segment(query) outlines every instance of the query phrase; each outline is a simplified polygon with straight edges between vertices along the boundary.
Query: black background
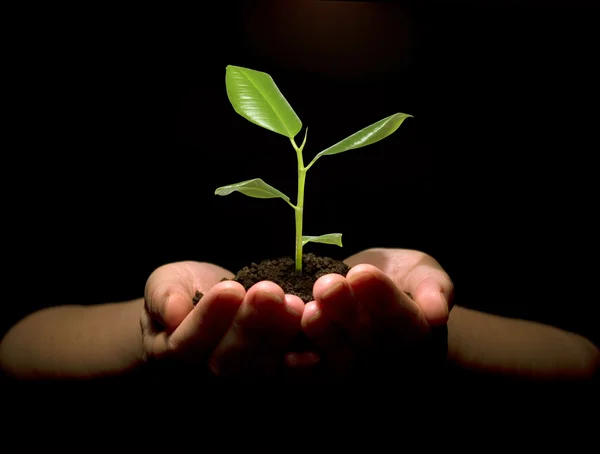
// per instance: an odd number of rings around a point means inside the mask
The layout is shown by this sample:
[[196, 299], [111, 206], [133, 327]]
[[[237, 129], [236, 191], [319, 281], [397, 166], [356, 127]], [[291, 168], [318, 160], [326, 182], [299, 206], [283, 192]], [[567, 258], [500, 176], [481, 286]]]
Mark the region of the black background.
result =
[[305, 250], [341, 259], [368, 247], [418, 248], [436, 257], [456, 282], [456, 304], [547, 322], [594, 337], [597, 333], [596, 248], [596, 167], [598, 115], [598, 9], [591, 1], [518, 1], [297, 2], [196, 2], [192, 7], [45, 8], [15, 12], [3, 73], [11, 80], [3, 88], [10, 107], [4, 151], [6, 279], [11, 290], [5, 327], [36, 307], [68, 303], [89, 304], [140, 297], [149, 272], [166, 262], [191, 259], [218, 263], [234, 271], [252, 261], [294, 253], [294, 213], [283, 201], [251, 199], [237, 193], [224, 198], [213, 195], [216, 187], [258, 177], [296, 199], [296, 156], [287, 138], [255, 126], [234, 112], [225, 93], [225, 66], [232, 64], [268, 72], [309, 131], [304, 161], [350, 134], [397, 111], [413, 114], [398, 131], [378, 144], [319, 160], [307, 175], [304, 234], [343, 233], [344, 247], [309, 245]]

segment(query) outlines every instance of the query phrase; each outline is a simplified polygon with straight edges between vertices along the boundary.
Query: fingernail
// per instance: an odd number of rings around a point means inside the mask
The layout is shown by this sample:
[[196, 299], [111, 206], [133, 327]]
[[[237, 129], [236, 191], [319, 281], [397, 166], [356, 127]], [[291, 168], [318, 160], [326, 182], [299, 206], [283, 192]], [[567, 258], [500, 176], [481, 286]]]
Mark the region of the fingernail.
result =
[[440, 292], [440, 294], [442, 302], [444, 305], [446, 313], [446, 315], [449, 315], [449, 309], [448, 302], [443, 292]]
[[310, 316], [309, 321], [310, 323], [314, 322], [318, 320], [322, 317], [322, 310], [320, 309], [318, 309]]
[[322, 335], [327, 329], [329, 325], [328, 319], [324, 315], [320, 308], [315, 308], [315, 312], [313, 314], [309, 315], [308, 320], [304, 327], [304, 331], [307, 336], [311, 338]]
[[331, 285], [324, 291], [322, 295], [322, 299], [325, 300], [329, 299], [334, 295], [340, 291], [345, 286], [344, 282], [340, 281], [338, 281]]
[[288, 353], [285, 358], [285, 360], [289, 366], [296, 366], [298, 363], [298, 355], [295, 353]]
[[279, 295], [265, 291], [260, 290], [256, 293], [254, 297], [253, 304], [258, 310], [264, 307], [271, 307], [274, 305], [283, 305], [283, 299]]
[[288, 301], [286, 301], [285, 307], [288, 313], [289, 313], [295, 316], [302, 316], [304, 310], [304, 306], [300, 307], [296, 307], [293, 303], [291, 303]]

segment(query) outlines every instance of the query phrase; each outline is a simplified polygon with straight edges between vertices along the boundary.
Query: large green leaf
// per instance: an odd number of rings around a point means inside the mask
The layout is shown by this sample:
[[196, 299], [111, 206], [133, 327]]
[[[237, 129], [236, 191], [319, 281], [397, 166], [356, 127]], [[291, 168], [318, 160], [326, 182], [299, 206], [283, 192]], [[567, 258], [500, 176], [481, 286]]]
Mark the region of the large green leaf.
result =
[[217, 188], [214, 193], [217, 195], [224, 196], [236, 191], [248, 196], [256, 198], [261, 198], [265, 199], [270, 198], [281, 198], [289, 202], [290, 201], [289, 197], [273, 187], [269, 185], [259, 178], [254, 179]]
[[342, 233], [331, 233], [333, 234], [328, 234], [317, 236], [302, 236], [302, 246], [309, 242], [313, 242], [338, 245], [338, 246], [342, 247], [342, 239], [341, 241]]
[[311, 163], [311, 166], [320, 156], [333, 155], [346, 151], [363, 147], [379, 141], [390, 135], [397, 130], [406, 118], [412, 117], [412, 115], [401, 113], [396, 113], [377, 122], [355, 133], [323, 151], [317, 154]]
[[228, 65], [226, 69], [226, 88], [228, 97], [236, 112], [248, 120], [260, 126], [288, 137], [291, 139], [299, 132], [302, 127], [301, 121], [280, 91], [269, 74], [243, 67]]

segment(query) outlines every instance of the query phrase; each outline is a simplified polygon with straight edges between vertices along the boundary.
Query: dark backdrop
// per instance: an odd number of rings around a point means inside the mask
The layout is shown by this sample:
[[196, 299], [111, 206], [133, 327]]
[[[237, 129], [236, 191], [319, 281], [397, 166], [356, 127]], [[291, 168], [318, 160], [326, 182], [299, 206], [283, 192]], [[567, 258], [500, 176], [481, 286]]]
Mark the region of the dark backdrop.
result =
[[165, 262], [188, 259], [212, 261], [234, 270], [254, 260], [294, 253], [294, 212], [283, 201], [251, 199], [238, 194], [218, 198], [213, 191], [219, 186], [258, 176], [295, 199], [296, 189], [295, 153], [285, 138], [249, 123], [232, 110], [225, 92], [225, 65], [234, 64], [270, 73], [309, 131], [304, 160], [369, 124], [399, 111], [413, 114], [396, 133], [375, 145], [322, 159], [307, 173], [305, 234], [343, 232], [344, 247], [309, 245], [305, 250], [341, 258], [375, 245], [421, 249], [437, 258], [455, 280], [457, 304], [548, 322], [594, 336], [597, 330], [594, 254], [596, 250], [595, 156], [598, 151], [598, 9], [591, 2], [565, 1], [274, 2], [196, 2], [194, 6], [174, 8], [36, 9], [14, 18], [18, 25], [11, 40], [5, 92], [12, 103], [4, 152], [7, 280], [18, 295], [10, 300], [4, 326], [37, 307], [66, 303], [95, 303], [141, 296], [148, 273]]

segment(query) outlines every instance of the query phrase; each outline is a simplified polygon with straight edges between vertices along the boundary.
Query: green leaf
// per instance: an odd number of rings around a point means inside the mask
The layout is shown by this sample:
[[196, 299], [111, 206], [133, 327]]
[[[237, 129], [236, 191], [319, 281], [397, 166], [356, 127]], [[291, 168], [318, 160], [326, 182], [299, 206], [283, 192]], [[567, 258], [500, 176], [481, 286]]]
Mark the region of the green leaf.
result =
[[266, 183], [260, 178], [249, 180], [242, 182], [220, 187], [215, 190], [215, 194], [222, 196], [228, 195], [235, 191], [241, 192], [243, 194], [251, 197], [267, 199], [268, 198], [282, 198], [288, 202], [290, 201], [289, 197]]
[[302, 246], [309, 242], [313, 242], [338, 245], [338, 246], [342, 247], [342, 239], [341, 241], [342, 233], [334, 233], [318, 236], [302, 236]]
[[360, 148], [374, 143], [379, 141], [390, 135], [397, 130], [406, 118], [412, 117], [412, 115], [401, 113], [396, 113], [377, 122], [357, 132], [336, 144], [317, 154], [310, 165], [315, 162], [318, 158], [322, 156], [338, 154], [348, 150]]
[[280, 91], [269, 74], [262, 72], [242, 67], [227, 65], [226, 70], [226, 88], [228, 97], [236, 112], [248, 120], [262, 127], [288, 137], [291, 139], [299, 132], [302, 127], [301, 121]]

